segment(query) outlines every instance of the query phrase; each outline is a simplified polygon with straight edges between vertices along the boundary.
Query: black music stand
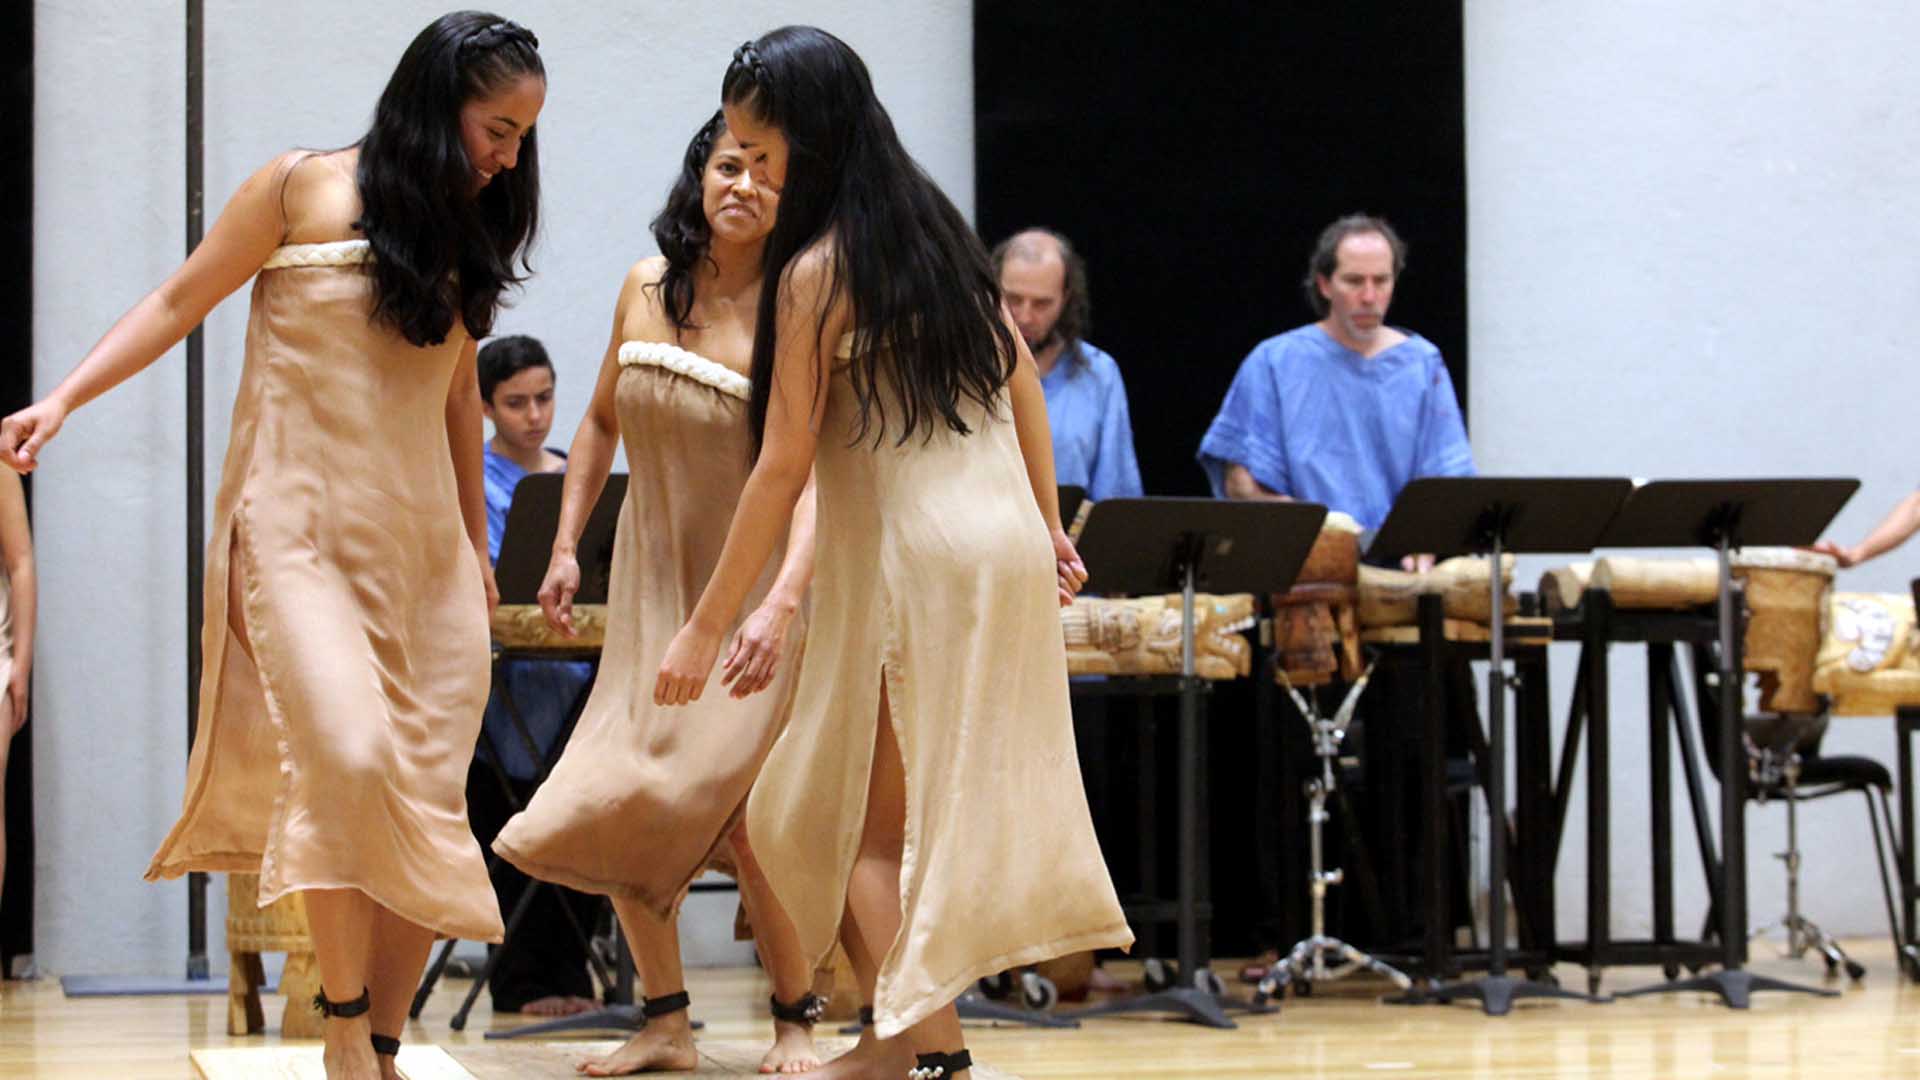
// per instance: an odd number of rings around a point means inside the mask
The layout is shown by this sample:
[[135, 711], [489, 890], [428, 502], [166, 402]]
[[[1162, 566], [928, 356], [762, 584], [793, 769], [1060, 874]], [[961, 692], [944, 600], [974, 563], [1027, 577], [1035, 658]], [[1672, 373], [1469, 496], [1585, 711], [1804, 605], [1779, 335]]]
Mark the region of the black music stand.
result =
[[1291, 586], [1319, 533], [1327, 508], [1311, 503], [1161, 497], [1104, 500], [1093, 507], [1077, 546], [1089, 570], [1088, 590], [1111, 594], [1152, 594], [1174, 589], [1182, 594], [1182, 672], [1180, 676], [1178, 879], [1175, 912], [1178, 974], [1185, 985], [1105, 1003], [1068, 1014], [1072, 1019], [1137, 1012], [1172, 1012], [1213, 1028], [1236, 1028], [1226, 1011], [1272, 1012], [1272, 1007], [1227, 998], [1207, 963], [1199, 932], [1206, 870], [1201, 861], [1201, 695], [1207, 687], [1194, 671], [1195, 593], [1202, 584], [1215, 592], [1281, 593]]
[[1747, 951], [1745, 845], [1746, 762], [1742, 751], [1743, 681], [1733, 602], [1731, 550], [1746, 545], [1800, 546], [1814, 543], [1860, 485], [1854, 479], [1663, 480], [1638, 487], [1596, 546], [1636, 548], [1702, 546], [1715, 549], [1718, 560], [1719, 699], [1720, 723], [1718, 752], [1721, 790], [1721, 851], [1718, 916], [1722, 950], [1721, 971], [1617, 993], [1618, 998], [1681, 991], [1712, 991], [1731, 1008], [1746, 1009], [1751, 991], [1770, 990], [1837, 996], [1836, 991], [1801, 986], [1743, 970]]
[[[1487, 800], [1490, 814], [1490, 865], [1489, 960], [1487, 974], [1482, 979], [1435, 985], [1404, 998], [1407, 1002], [1479, 999], [1487, 1016], [1507, 1015], [1515, 998], [1561, 998], [1592, 1001], [1590, 996], [1507, 975], [1506, 910], [1506, 691], [1502, 555], [1510, 553], [1578, 553], [1594, 547], [1632, 488], [1625, 478], [1419, 478], [1403, 489], [1368, 551], [1369, 558], [1389, 558], [1416, 553], [1489, 555], [1490, 609]], [[1426, 748], [1429, 755], [1440, 753], [1437, 745]], [[1438, 845], [1427, 858], [1439, 858]]]
[[[503, 604], [534, 604], [547, 569], [558, 526], [565, 476], [561, 473], [541, 473], [524, 476], [515, 487], [504, 525], [495, 571], [496, 583]], [[574, 603], [606, 603], [616, 528], [628, 481], [627, 474], [610, 474], [581, 532], [576, 551], [582, 579]]]

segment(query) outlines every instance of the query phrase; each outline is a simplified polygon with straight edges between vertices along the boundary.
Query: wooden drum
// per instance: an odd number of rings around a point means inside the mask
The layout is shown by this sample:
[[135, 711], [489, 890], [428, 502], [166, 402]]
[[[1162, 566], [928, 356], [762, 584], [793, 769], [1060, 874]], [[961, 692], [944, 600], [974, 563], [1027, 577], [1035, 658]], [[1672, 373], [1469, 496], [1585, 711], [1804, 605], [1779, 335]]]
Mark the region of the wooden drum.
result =
[[1270, 596], [1273, 615], [1273, 639], [1278, 668], [1289, 684], [1299, 687], [1323, 686], [1337, 678], [1351, 681], [1361, 670], [1356, 612], [1359, 527], [1349, 515], [1330, 512], [1291, 590]]
[[1818, 713], [1823, 706], [1813, 686], [1815, 663], [1822, 644], [1822, 618], [1837, 564], [1829, 556], [1788, 548], [1746, 548], [1732, 557], [1732, 574], [1743, 582], [1749, 619], [1745, 636], [1744, 669], [1759, 675], [1762, 710], [1779, 713]]

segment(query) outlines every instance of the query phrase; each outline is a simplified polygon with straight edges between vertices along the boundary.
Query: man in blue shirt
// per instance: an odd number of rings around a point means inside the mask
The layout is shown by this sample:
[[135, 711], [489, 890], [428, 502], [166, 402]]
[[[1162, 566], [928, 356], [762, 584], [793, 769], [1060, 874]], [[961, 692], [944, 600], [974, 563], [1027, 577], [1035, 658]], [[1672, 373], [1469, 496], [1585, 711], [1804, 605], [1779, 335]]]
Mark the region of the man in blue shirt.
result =
[[1367, 533], [1378, 529], [1404, 485], [1419, 477], [1474, 475], [1474, 463], [1451, 380], [1437, 347], [1418, 335], [1386, 325], [1385, 317], [1406, 258], [1404, 244], [1384, 219], [1358, 214], [1338, 219], [1322, 233], [1302, 285], [1320, 320], [1264, 341], [1243, 362], [1197, 454], [1217, 498], [1293, 498], [1321, 503], [1353, 516]]
[[[531, 796], [544, 757], [550, 757], [570, 709], [592, 678], [591, 664], [548, 660], [511, 660], [501, 665], [484, 714], [482, 745], [469, 770], [468, 797], [471, 826], [486, 849], [515, 809]], [[554, 372], [548, 355], [538, 339], [508, 335], [490, 341], [478, 351], [477, 367], [484, 412], [495, 431], [484, 447], [484, 477], [490, 558], [496, 561], [515, 488], [529, 473], [562, 471], [565, 457], [545, 447], [554, 414]], [[492, 970], [489, 987], [495, 1011], [554, 1016], [585, 1011], [594, 1007], [586, 952], [573, 930], [574, 923], [592, 928], [599, 904], [594, 898], [553, 885], [541, 892], [516, 930], [512, 946]], [[502, 911], [511, 912], [532, 881], [505, 860], [492, 860], [491, 877]], [[490, 754], [496, 759], [514, 796], [511, 802], [485, 758]], [[524, 738], [509, 712], [508, 697], [527, 734]]]
[[1046, 400], [1052, 434], [1057, 483], [1085, 488], [1091, 500], [1142, 495], [1124, 385], [1114, 358], [1082, 339], [1091, 317], [1085, 263], [1061, 234], [1037, 227], [1012, 236], [993, 249], [992, 256], [1005, 303], [1035, 359]]

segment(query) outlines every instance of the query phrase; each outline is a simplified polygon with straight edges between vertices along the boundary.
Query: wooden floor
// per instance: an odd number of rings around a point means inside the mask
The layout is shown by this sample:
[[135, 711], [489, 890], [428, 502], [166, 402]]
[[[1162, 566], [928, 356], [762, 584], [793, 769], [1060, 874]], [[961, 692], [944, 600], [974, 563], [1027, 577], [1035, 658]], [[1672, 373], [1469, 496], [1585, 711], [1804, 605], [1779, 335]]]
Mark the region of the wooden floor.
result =
[[[1027, 1078], [1326, 1077], [1401, 1075], [1424, 1077], [1839, 1077], [1845, 1080], [1920, 1075], [1920, 988], [1899, 980], [1885, 941], [1852, 942], [1870, 975], [1835, 999], [1779, 994], [1758, 995], [1751, 1010], [1735, 1013], [1699, 995], [1658, 996], [1603, 1005], [1525, 1003], [1507, 1018], [1488, 1019], [1467, 1005], [1409, 1008], [1380, 1005], [1372, 987], [1349, 980], [1306, 1000], [1290, 1000], [1279, 1015], [1246, 1019], [1232, 1032], [1148, 1019], [1094, 1021], [1075, 1032], [972, 1028], [968, 1040], [976, 1057], [1005, 1073]], [[190, 1080], [196, 1073], [188, 1058], [189, 1048], [272, 1044], [274, 1037], [228, 1039], [223, 996], [66, 1000], [55, 978], [0, 988], [0, 1077]], [[696, 1014], [714, 1041], [764, 1038], [767, 984], [756, 970], [690, 971]], [[456, 1054], [495, 1022], [482, 1004], [464, 1033], [451, 1032], [448, 1020], [469, 985], [451, 980], [429, 1003], [425, 1017], [405, 1034], [409, 1042], [436, 1043]], [[1816, 961], [1777, 961], [1761, 944], [1754, 970], [1816, 984], [1824, 968]], [[1630, 988], [1658, 976], [1644, 969], [1615, 969], [1608, 974], [1608, 989]], [[1585, 985], [1579, 968], [1562, 968], [1562, 982]], [[277, 1024], [279, 998], [268, 1001], [269, 1021]]]

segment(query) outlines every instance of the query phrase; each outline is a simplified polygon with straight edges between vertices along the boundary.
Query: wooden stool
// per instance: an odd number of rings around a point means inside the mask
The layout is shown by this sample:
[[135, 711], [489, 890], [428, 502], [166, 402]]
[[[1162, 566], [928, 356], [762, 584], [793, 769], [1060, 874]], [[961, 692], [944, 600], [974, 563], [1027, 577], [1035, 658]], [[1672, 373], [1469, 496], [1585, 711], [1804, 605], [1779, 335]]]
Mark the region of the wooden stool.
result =
[[324, 1020], [310, 1003], [321, 987], [307, 917], [301, 897], [293, 893], [264, 908], [258, 907], [258, 874], [229, 874], [228, 896], [227, 943], [231, 959], [228, 1032], [232, 1035], [256, 1034], [266, 1030], [260, 992], [265, 980], [259, 954], [278, 951], [287, 955], [279, 990], [287, 1000], [281, 1027], [281, 1038], [320, 1038]]

